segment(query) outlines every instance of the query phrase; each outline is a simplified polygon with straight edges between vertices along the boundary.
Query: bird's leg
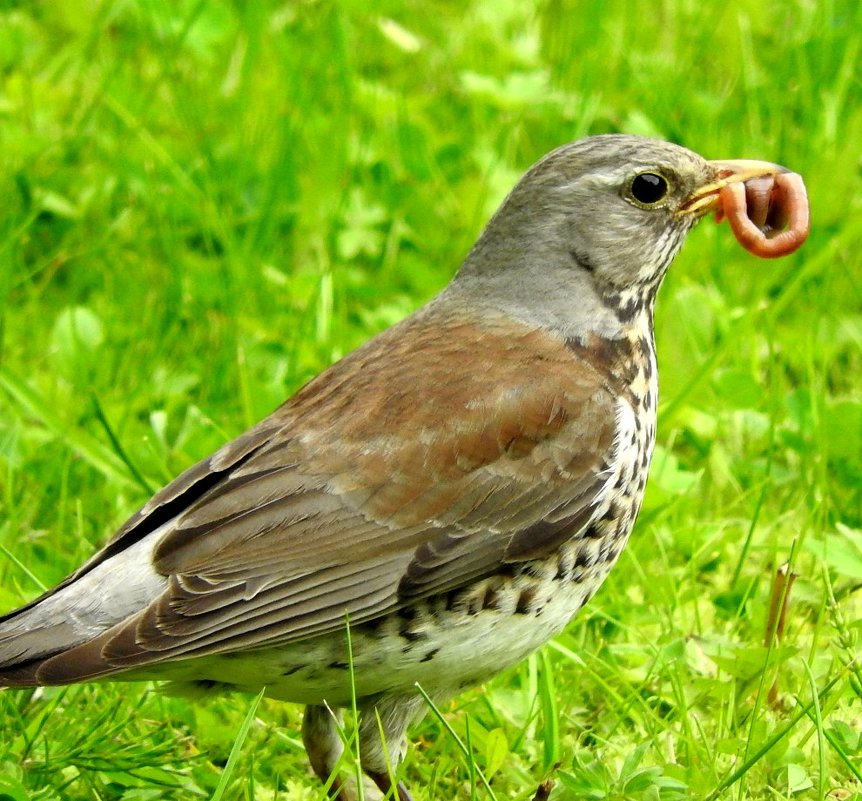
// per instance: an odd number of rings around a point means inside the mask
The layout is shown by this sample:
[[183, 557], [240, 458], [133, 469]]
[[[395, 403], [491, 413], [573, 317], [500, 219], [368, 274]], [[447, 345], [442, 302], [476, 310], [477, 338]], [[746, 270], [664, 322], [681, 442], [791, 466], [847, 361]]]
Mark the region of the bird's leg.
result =
[[335, 772], [343, 750], [343, 745], [337, 729], [341, 715], [322, 705], [307, 705], [304, 712], [302, 726], [302, 739], [313, 770], [324, 784], [329, 783], [329, 796], [333, 799], [340, 798], [344, 799], [343, 784]]
[[382, 792], [386, 798], [390, 798], [394, 801], [413, 801], [412, 797], [403, 782], [398, 782], [395, 786], [395, 795], [391, 794], [393, 786], [388, 772], [382, 774], [371, 771], [365, 771], [368, 776]]
[[422, 717], [425, 711], [424, 700], [417, 693], [381, 697], [372, 705], [368, 705], [363, 709], [359, 732], [360, 756], [364, 772], [386, 796], [394, 801], [413, 801], [410, 793], [402, 782], [393, 783], [391, 778], [406, 751], [406, 734], [408, 726]]

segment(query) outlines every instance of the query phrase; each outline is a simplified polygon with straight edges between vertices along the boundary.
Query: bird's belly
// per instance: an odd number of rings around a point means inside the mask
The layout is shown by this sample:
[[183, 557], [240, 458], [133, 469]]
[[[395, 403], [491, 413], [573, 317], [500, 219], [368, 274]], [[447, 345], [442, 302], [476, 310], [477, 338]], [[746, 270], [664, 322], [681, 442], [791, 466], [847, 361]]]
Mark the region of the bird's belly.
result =
[[[383, 694], [414, 692], [416, 682], [436, 697], [448, 697], [515, 664], [560, 632], [595, 590], [608, 569], [602, 564], [593, 576], [581, 576], [578, 581], [519, 573], [504, 580], [497, 578], [484, 580], [466, 589], [421, 601], [395, 614], [350, 628], [356, 698], [361, 699]], [[160, 666], [147, 677], [189, 683], [196, 689], [259, 691], [264, 685], [270, 697], [306, 704], [326, 702], [336, 707], [351, 702], [350, 660], [345, 631], [256, 651], [216, 655]]]

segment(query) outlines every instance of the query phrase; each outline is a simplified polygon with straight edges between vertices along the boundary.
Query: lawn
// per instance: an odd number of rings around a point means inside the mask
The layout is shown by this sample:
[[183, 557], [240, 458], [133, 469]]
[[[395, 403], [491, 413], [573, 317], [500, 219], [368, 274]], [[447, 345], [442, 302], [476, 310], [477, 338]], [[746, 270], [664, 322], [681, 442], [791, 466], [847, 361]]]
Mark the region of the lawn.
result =
[[[0, 5], [0, 612], [21, 604], [77, 567], [157, 488], [257, 420], [323, 368], [420, 305], [446, 284], [492, 211], [525, 169], [549, 149], [586, 134], [621, 131], [676, 140], [710, 158], [760, 158], [785, 164], [805, 176], [812, 204], [812, 236], [801, 252], [770, 263], [740, 249], [726, 225], [702, 224], [690, 237], [658, 297], [657, 328], [662, 393], [658, 447], [645, 505], [630, 545], [601, 591], [561, 637], [519, 666], [429, 714], [414, 732], [402, 775], [417, 799], [531, 799], [542, 780], [554, 779], [553, 801], [862, 799], [862, 56], [862, 4], [792, 0], [781, 4], [544, 0], [380, 2], [224, 2], [220, 0], [54, 0]], [[299, 742], [300, 707], [242, 696], [189, 699], [165, 695], [154, 685], [105, 685], [0, 692], [0, 801], [207, 799], [323, 799]], [[793, 574], [783, 634], [772, 638], [769, 616], [776, 574], [785, 563]]]

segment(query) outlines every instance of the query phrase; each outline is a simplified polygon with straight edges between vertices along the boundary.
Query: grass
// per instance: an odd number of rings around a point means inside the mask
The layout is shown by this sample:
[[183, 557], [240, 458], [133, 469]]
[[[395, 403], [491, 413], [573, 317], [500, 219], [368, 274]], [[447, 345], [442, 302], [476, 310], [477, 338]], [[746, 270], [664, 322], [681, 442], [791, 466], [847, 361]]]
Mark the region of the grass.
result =
[[[631, 545], [597, 597], [566, 633], [521, 666], [462, 696], [418, 726], [402, 774], [418, 799], [490, 798], [478, 776], [488, 779], [497, 798], [530, 799], [543, 778], [555, 779], [554, 799], [770, 801], [789, 798], [841, 801], [862, 798], [862, 672], [859, 655], [862, 567], [862, 184], [860, 180], [862, 12], [853, 3], [792, 0], [780, 5], [575, 0], [381, 3], [240, 3], [151, 0], [0, 4], [0, 610], [22, 603], [75, 568], [157, 487], [269, 411], [316, 372], [425, 301], [444, 285], [501, 197], [530, 163], [556, 145], [589, 133], [619, 130], [671, 138], [710, 157], [763, 158], [788, 164], [806, 177], [813, 208], [813, 235], [801, 253], [774, 263], [758, 262], [738, 248], [728, 230], [707, 223], [693, 233], [661, 292], [657, 321], [663, 396], [657, 456], [644, 509]], [[321, 799], [299, 743], [299, 708], [240, 696], [187, 702], [146, 685], [106, 685], [0, 693], [0, 800], [90, 799]], [[781, 642], [766, 635], [775, 570], [788, 560], [796, 576]]]

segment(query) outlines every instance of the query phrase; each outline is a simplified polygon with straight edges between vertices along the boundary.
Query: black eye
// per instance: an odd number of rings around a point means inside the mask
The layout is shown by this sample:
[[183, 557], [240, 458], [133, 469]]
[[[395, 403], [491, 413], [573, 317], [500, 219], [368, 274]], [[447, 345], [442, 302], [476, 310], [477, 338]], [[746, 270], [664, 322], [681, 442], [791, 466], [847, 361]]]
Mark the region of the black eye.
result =
[[667, 194], [669, 190], [669, 186], [667, 180], [662, 176], [658, 174], [650, 172], [646, 172], [635, 176], [632, 181], [630, 190], [631, 196], [638, 203], [647, 206], [654, 205], [663, 199]]

